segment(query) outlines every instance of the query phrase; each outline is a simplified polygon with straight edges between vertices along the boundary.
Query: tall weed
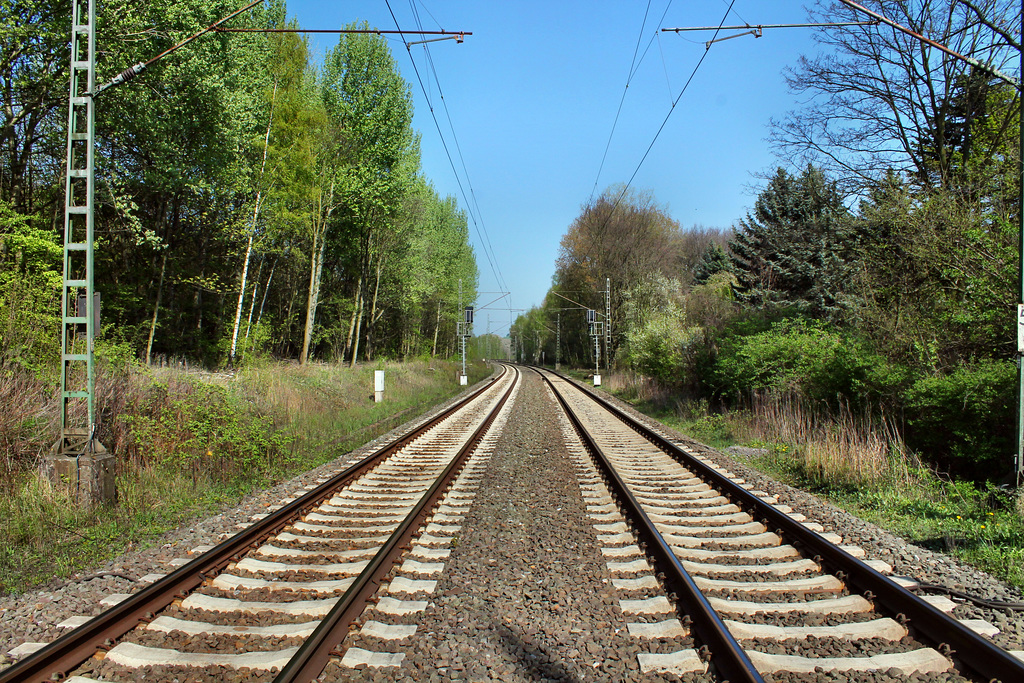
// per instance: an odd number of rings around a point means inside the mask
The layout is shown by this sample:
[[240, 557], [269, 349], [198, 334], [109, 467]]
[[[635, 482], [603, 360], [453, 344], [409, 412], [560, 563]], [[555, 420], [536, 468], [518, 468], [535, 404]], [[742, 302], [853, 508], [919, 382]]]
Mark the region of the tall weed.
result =
[[752, 398], [750, 412], [751, 426], [759, 441], [789, 443], [806, 477], [817, 485], [854, 488], [878, 483], [884, 480], [910, 484], [914, 478], [913, 474], [919, 464], [906, 447], [896, 426], [884, 416], [877, 416], [866, 410], [855, 414], [845, 403], [838, 410], [820, 411], [798, 395], [757, 394]]

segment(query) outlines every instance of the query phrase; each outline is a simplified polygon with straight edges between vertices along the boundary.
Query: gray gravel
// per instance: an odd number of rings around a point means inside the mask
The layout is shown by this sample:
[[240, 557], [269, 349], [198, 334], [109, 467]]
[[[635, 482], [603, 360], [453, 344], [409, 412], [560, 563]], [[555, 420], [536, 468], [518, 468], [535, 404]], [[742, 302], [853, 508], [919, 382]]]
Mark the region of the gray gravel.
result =
[[[574, 467], [561, 444], [561, 434], [551, 417], [556, 409], [535, 375], [528, 373], [505, 432], [500, 440], [437, 588], [425, 615], [394, 620], [421, 623], [417, 636], [396, 644], [410, 655], [398, 670], [331, 669], [336, 680], [429, 681], [437, 680], [574, 681], [681, 680], [674, 675], [643, 675], [637, 670], [636, 653], [678, 650], [678, 642], [638, 641], [628, 636], [618, 602], [619, 594], [614, 590], [581, 497]], [[7, 651], [25, 641], [47, 642], [64, 632], [55, 625], [69, 616], [99, 614], [99, 600], [112, 593], [132, 593], [138, 584], [119, 576], [86, 577], [110, 571], [132, 577], [171, 570], [167, 563], [199, 545], [213, 545], [254, 514], [375, 450], [426, 417], [413, 421], [327, 465], [281, 485], [247, 498], [239, 507], [168, 534], [150, 548], [129, 553], [94, 570], [24, 595], [0, 597], [0, 668], [10, 663]], [[871, 559], [886, 560], [901, 574], [997, 600], [1024, 602], [1024, 596], [1014, 588], [946, 556], [915, 546], [816, 498], [772, 480], [722, 454], [650, 420], [623, 403], [617, 403], [666, 435], [682, 442], [826, 527], [865, 549]], [[953, 612], [956, 617], [986, 619], [1002, 629], [994, 642], [1008, 649], [1024, 649], [1024, 614], [993, 611], [963, 603]], [[894, 671], [869, 674], [775, 675], [779, 683], [842, 681], [880, 683], [891, 681], [946, 681], [945, 675], [908, 677]], [[246, 680], [245, 672], [224, 672], [225, 680]], [[701, 680], [705, 677], [686, 676], [682, 680]]]
[[[626, 619], [617, 605], [621, 595], [614, 588], [583, 501], [574, 467], [563, 445], [559, 424], [550, 418], [558, 411], [537, 375], [528, 371], [504, 432], [497, 445], [440, 580], [425, 614], [407, 622], [420, 624], [416, 637], [384, 649], [408, 653], [401, 668], [384, 671], [330, 667], [323, 678], [340, 681], [384, 680], [393, 681], [669, 681], [706, 679], [641, 673], [635, 656], [640, 652], [670, 652], [681, 648], [673, 639], [640, 642], [626, 632]], [[381, 650], [379, 644], [355, 635], [345, 645]]]

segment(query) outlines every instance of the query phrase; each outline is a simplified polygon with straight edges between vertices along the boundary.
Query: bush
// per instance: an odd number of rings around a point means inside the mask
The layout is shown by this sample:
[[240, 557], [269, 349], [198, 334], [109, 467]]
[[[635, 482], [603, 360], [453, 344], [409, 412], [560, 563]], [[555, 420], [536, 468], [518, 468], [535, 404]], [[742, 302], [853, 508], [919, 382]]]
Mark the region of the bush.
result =
[[754, 392], [795, 395], [813, 402], [835, 407], [842, 405], [861, 406], [878, 403], [890, 395], [902, 380], [902, 374], [857, 339], [822, 324], [803, 320], [789, 320], [774, 324], [769, 330], [746, 336], [732, 336], [723, 340], [709, 379], [714, 391], [722, 396], [746, 396]]
[[654, 378], [666, 384], [676, 384], [682, 379], [685, 349], [693, 336], [693, 330], [688, 329], [667, 316], [659, 316], [646, 324], [627, 333], [627, 363], [643, 374]]
[[947, 465], [959, 473], [976, 479], [997, 478], [1007, 473], [1014, 448], [1016, 417], [1016, 368], [1011, 362], [986, 360], [957, 368], [948, 374], [925, 377], [914, 383], [905, 393], [906, 437], [908, 445], [929, 455], [931, 459]]
[[163, 465], [210, 474], [225, 481], [247, 474], [257, 480], [274, 475], [277, 468], [283, 469], [282, 459], [289, 439], [275, 430], [271, 418], [255, 414], [247, 407], [237, 405], [237, 401], [226, 388], [205, 383], [186, 376], [166, 383], [154, 382], [142, 393], [130, 414], [122, 414], [118, 420], [126, 428], [127, 436], [117, 445], [120, 454], [143, 466]]

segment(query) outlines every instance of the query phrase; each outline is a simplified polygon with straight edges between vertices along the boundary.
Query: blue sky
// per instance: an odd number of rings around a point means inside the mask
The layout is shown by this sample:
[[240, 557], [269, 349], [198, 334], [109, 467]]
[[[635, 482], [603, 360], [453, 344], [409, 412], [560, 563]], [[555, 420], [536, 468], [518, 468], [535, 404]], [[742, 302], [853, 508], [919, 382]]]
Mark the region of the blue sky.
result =
[[[510, 2], [437, 0], [390, 0], [401, 29], [417, 29], [414, 7], [424, 30], [472, 31], [462, 44], [449, 40], [430, 44], [431, 71], [422, 46], [411, 49], [429, 94], [425, 96], [401, 41], [389, 41], [404, 76], [411, 83], [416, 109], [414, 127], [422, 133], [423, 169], [441, 194], [456, 194], [461, 206], [466, 204], [429, 109], [432, 104], [466, 193], [472, 188], [479, 210], [469, 232], [477, 252], [481, 292], [502, 291], [499, 279], [512, 294], [506, 308], [524, 309], [540, 303], [549, 287], [560, 240], [593, 191], [629, 180], [713, 33], [659, 33], [661, 27], [719, 25], [729, 5], [726, 0], [679, 1], [657, 0]], [[744, 215], [756, 198], [757, 174], [778, 165], [766, 142], [768, 121], [798, 106], [784, 83], [783, 68], [817, 51], [811, 29], [776, 29], [757, 39], [747, 35], [713, 45], [633, 182], [633, 187], [651, 192], [683, 226], [728, 227]], [[335, 28], [354, 20], [366, 20], [373, 28], [396, 28], [385, 1], [288, 0], [288, 12], [304, 28]], [[802, 3], [767, 0], [737, 0], [725, 24], [797, 23], [807, 21]], [[647, 9], [649, 13], [639, 52], [650, 47], [633, 76], [600, 178], [598, 172]], [[508, 311], [479, 311], [475, 333], [485, 333], [489, 314], [494, 332], [507, 332]], [[320, 57], [338, 38], [322, 34], [310, 39]], [[487, 233], [495, 259], [494, 268], [487, 262], [478, 232]], [[495, 297], [481, 293], [479, 306]], [[438, 97], [438, 82], [448, 112]]]

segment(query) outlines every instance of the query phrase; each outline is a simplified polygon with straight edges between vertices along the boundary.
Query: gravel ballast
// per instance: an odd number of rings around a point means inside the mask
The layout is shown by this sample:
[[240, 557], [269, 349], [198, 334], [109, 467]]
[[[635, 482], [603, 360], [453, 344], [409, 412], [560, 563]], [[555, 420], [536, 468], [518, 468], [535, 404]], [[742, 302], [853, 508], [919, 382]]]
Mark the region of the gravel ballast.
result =
[[[642, 639], [629, 635], [627, 623], [663, 619], [622, 614], [619, 601], [653, 595], [616, 589], [600, 542], [580, 487], [587, 479], [565, 445], [555, 403], [538, 377], [528, 370], [485, 469], [481, 467], [474, 496], [440, 575], [416, 577], [438, 580], [434, 592], [408, 595], [405, 599], [429, 601], [424, 613], [392, 618], [392, 624], [418, 624], [415, 636], [389, 642], [386, 649], [407, 655], [400, 666], [377, 669], [331, 666], [329, 680], [431, 681], [435, 680], [494, 681], [572, 680], [576, 681], [711, 680], [702, 674], [642, 674], [637, 655], [678, 651], [684, 638]], [[132, 579], [173, 570], [172, 560], [194, 557], [187, 552], [197, 546], [214, 545], [250, 518], [372, 452], [427, 417], [416, 420], [335, 461], [284, 484], [245, 499], [240, 507], [166, 535], [156, 547], [127, 554], [91, 572], [25, 595], [0, 597], [0, 669], [13, 661], [7, 651], [24, 642], [47, 642], [66, 632], [56, 625], [71, 616], [99, 614], [105, 608], [99, 601], [112, 593], [132, 593], [142, 585]], [[832, 532], [867, 550], [867, 558], [891, 563], [895, 573], [995, 600], [1024, 602], [1021, 592], [952, 558], [917, 547], [808, 494], [779, 483], [612, 400], [666, 436], [708, 458]], [[988, 620], [1002, 631], [992, 641], [1009, 650], [1024, 650], [1024, 613], [990, 610], [956, 600], [955, 618]], [[868, 673], [775, 674], [774, 681], [813, 681], [948, 681], [947, 675], [922, 675], [910, 679], [896, 671]], [[381, 649], [375, 638], [352, 635], [344, 646]], [[803, 644], [776, 647], [778, 654], [805, 650]], [[246, 680], [237, 670], [224, 679]], [[291, 638], [281, 640], [282, 646], [295, 644]]]
[[[659, 639], [641, 640], [628, 634], [626, 618], [618, 606], [620, 598], [630, 596], [615, 590], [581, 494], [575, 468], [565, 447], [555, 404], [536, 374], [527, 371], [504, 432], [498, 440], [478, 492], [443, 570], [427, 610], [416, 621], [419, 625], [416, 636], [387, 649], [407, 654], [400, 667], [377, 670], [331, 667], [327, 679], [343, 681], [379, 680], [384, 681], [616, 681], [707, 680], [701, 677], [641, 673], [637, 659], [639, 653], [677, 650], [669, 638], [660, 649]], [[377, 645], [371, 640], [353, 636], [345, 645], [370, 649]]]

